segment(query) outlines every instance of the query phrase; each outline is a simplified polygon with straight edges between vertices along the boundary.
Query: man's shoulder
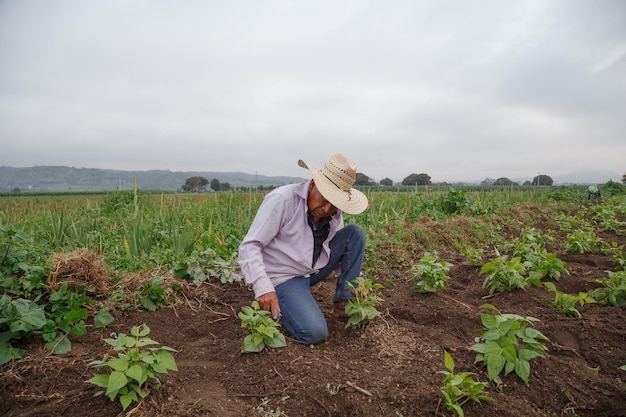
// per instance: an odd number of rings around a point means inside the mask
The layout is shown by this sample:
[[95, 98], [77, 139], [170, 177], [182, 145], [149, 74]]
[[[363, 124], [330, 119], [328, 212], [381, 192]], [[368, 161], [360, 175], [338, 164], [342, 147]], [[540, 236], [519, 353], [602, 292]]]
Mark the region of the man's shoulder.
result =
[[288, 184], [276, 188], [266, 195], [271, 196], [283, 196], [288, 197], [286, 196], [301, 195], [306, 195], [306, 191], [308, 186], [308, 181], [303, 183]]

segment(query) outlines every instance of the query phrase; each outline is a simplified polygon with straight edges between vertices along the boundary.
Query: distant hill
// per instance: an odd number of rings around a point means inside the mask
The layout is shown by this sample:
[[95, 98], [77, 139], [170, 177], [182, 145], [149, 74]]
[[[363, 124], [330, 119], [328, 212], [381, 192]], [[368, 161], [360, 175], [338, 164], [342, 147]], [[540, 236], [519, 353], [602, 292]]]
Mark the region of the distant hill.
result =
[[274, 177], [236, 172], [177, 172], [165, 170], [131, 171], [87, 168], [78, 168], [63, 166], [39, 166], [19, 168], [4, 166], [0, 166], [0, 192], [9, 192], [17, 188], [24, 192], [100, 191], [107, 191], [132, 189], [135, 177], [138, 188], [144, 190], [157, 190], [172, 191], [179, 190], [187, 178], [198, 176], [206, 178], [207, 180], [218, 179], [220, 183], [228, 183], [233, 187], [277, 186], [305, 181], [307, 179], [296, 177]]

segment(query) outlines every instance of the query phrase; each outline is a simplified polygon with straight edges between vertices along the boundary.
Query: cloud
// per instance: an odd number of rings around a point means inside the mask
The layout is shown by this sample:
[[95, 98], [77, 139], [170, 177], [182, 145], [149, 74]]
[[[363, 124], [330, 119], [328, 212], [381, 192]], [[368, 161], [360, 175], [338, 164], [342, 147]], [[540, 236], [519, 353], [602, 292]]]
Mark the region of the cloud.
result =
[[0, 133], [3, 143], [0, 164], [13, 166], [54, 165], [124, 169], [154, 169], [258, 172], [264, 175], [303, 175], [295, 162], [299, 157], [319, 166], [335, 151], [341, 151], [359, 163], [359, 170], [379, 180], [387, 176], [397, 181], [412, 173], [424, 172], [440, 180], [453, 180], [532, 176], [539, 172], [560, 175], [583, 166], [623, 171], [626, 95], [626, 2], [607, 0], [592, 4], [581, 0], [486, 1], [481, 3], [395, 0], [383, 4], [376, 1], [277, 1], [269, 2], [127, 1], [9, 0], [0, 3]]

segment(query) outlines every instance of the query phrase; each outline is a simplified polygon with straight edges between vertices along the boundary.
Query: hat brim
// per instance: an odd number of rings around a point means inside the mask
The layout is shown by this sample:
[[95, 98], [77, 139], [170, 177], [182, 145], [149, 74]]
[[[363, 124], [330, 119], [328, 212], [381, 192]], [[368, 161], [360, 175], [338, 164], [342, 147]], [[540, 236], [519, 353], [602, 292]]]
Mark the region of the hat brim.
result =
[[362, 192], [354, 188], [347, 191], [342, 190], [330, 181], [320, 170], [310, 167], [303, 161], [299, 159], [298, 165], [309, 170], [313, 177], [316, 186], [324, 198], [325, 198], [338, 209], [348, 214], [360, 214], [368, 208], [368, 199]]

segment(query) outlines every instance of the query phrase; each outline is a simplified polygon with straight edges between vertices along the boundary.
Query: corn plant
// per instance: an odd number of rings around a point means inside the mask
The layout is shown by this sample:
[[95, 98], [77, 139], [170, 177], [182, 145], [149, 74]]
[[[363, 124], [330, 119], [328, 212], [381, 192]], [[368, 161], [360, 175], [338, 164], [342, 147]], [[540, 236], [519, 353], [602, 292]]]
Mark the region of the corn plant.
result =
[[356, 328], [366, 326], [382, 314], [375, 307], [383, 301], [375, 292], [384, 287], [380, 284], [374, 283], [368, 278], [359, 277], [352, 282], [347, 282], [355, 296], [349, 300], [344, 310], [349, 317], [346, 323], [345, 328], [349, 327]]
[[544, 357], [543, 351], [548, 350], [544, 343], [550, 340], [537, 330], [527, 326], [539, 321], [533, 317], [524, 317], [514, 314], [501, 314], [497, 308], [490, 304], [485, 304], [480, 307], [494, 311], [498, 314], [489, 314], [481, 313], [481, 321], [485, 327], [477, 330], [482, 334], [480, 338], [481, 342], [468, 348], [476, 353], [475, 363], [483, 362], [487, 367], [489, 381], [494, 381], [497, 385], [502, 385], [501, 372], [505, 376], [514, 371], [527, 385], [530, 373], [530, 360], [539, 357]]
[[270, 312], [261, 309], [257, 301], [252, 301], [251, 306], [244, 306], [238, 314], [238, 316], [241, 321], [241, 327], [249, 329], [250, 333], [243, 340], [241, 352], [246, 353], [261, 352], [265, 347], [278, 348], [286, 346], [286, 341], [284, 335], [277, 329], [280, 325], [269, 316]]
[[444, 364], [448, 371], [438, 371], [445, 376], [443, 380], [441, 390], [443, 407], [447, 410], [456, 412], [457, 416], [464, 417], [463, 405], [469, 401], [473, 401], [479, 403], [482, 401], [492, 401], [492, 398], [482, 394], [488, 383], [475, 381], [473, 377], [475, 374], [471, 372], [454, 373], [455, 365], [454, 360], [450, 354], [444, 350]]
[[111, 373], [96, 374], [86, 382], [105, 389], [97, 392], [96, 396], [103, 394], [113, 402], [118, 397], [124, 411], [131, 403], [147, 397], [150, 392], [150, 383], [154, 382], [157, 389], [162, 385], [157, 375], [179, 370], [171, 352], [177, 351], [166, 346], [145, 348], [148, 346], [160, 344], [146, 336], [150, 333], [149, 326], [144, 325], [131, 327], [130, 337], [123, 333], [114, 338], [103, 339], [118, 353], [118, 357], [107, 360], [95, 360], [88, 364], [93, 367], [108, 367]]
[[422, 293], [433, 293], [445, 289], [447, 281], [449, 280], [448, 272], [452, 265], [453, 264], [443, 261], [438, 261], [437, 254], [436, 252], [426, 252], [420, 259], [419, 263], [411, 268], [411, 272], [413, 273], [413, 278], [415, 281], [411, 287], [412, 290]]
[[555, 296], [553, 301], [547, 300], [548, 304], [556, 308], [560, 312], [568, 316], [574, 317], [581, 319], [582, 317], [581, 313], [577, 310], [576, 305], [577, 303], [581, 307], [587, 304], [596, 302], [595, 299], [590, 296], [586, 292], [581, 292], [577, 295], [566, 294], [556, 289], [555, 285], [549, 281], [543, 284], [548, 288], [553, 291]]
[[598, 278], [593, 281], [597, 283], [602, 285], [601, 286], [588, 292], [588, 295], [596, 300], [601, 305], [623, 306], [626, 305], [626, 270], [614, 272], [610, 271], [606, 271], [609, 276], [608, 278]]

